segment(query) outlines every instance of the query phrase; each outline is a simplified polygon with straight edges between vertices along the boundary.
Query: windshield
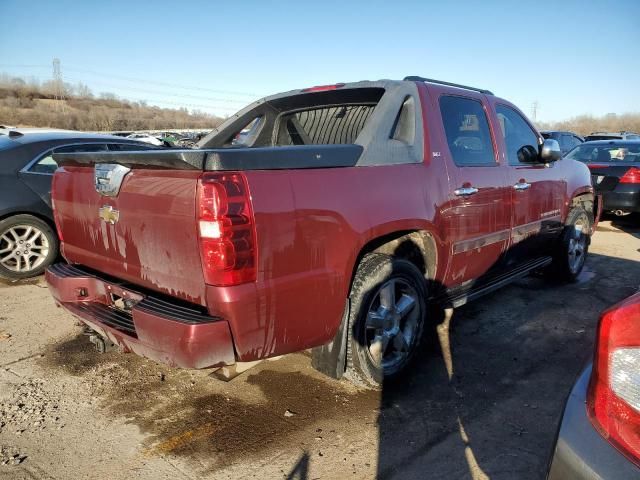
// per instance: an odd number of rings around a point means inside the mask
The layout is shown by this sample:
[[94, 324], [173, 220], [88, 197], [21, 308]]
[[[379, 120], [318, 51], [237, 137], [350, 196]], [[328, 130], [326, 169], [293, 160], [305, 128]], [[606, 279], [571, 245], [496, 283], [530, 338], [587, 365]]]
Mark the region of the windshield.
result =
[[583, 162], [640, 162], [640, 143], [634, 144], [622, 144], [608, 143], [605, 145], [594, 145], [584, 144], [579, 146], [567, 154], [566, 158]]

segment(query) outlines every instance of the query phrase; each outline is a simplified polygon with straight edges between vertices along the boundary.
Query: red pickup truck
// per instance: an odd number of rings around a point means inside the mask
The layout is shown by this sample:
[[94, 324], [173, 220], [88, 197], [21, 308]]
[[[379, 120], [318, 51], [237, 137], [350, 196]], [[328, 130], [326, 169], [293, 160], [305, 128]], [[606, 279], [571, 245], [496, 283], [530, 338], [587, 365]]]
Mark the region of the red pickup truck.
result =
[[54, 176], [52, 195], [63, 255], [68, 263], [51, 266], [45, 275], [55, 300], [100, 335], [127, 351], [184, 368], [207, 368], [263, 359], [314, 347], [313, 364], [323, 372], [374, 388], [405, 370], [420, 343], [430, 302], [455, 307], [533, 271], [545, 268], [566, 279], [574, 279], [583, 267], [598, 208], [587, 166], [562, 158], [556, 140], [544, 140], [518, 108], [485, 90], [417, 77], [408, 77], [402, 81], [374, 81], [313, 87], [267, 97], [246, 107], [201, 141], [197, 149], [125, 152], [57, 154], [59, 167]]

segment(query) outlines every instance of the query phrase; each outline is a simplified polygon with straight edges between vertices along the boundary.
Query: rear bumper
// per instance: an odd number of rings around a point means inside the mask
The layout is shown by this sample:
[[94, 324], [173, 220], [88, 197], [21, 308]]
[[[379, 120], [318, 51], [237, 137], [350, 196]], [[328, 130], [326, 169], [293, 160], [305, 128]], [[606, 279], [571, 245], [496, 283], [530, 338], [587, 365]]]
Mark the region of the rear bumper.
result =
[[568, 397], [564, 412], [548, 474], [548, 480], [562, 480], [567, 479], [588, 480], [628, 479], [640, 477], [640, 470], [636, 467], [598, 433], [589, 420], [586, 407], [586, 394], [591, 372], [591, 365], [583, 371]]
[[612, 191], [606, 192], [602, 192], [603, 200], [603, 207], [604, 211], [622, 210], [630, 212], [640, 212], [640, 185], [630, 184], [620, 184]]
[[[91, 328], [123, 349], [162, 363], [177, 367], [198, 369], [235, 364], [235, 357], [232, 335], [228, 324], [225, 320], [202, 313], [196, 308], [154, 296], [149, 296], [128, 288], [120, 282], [104, 279], [82, 269], [64, 264], [56, 264], [46, 270], [46, 279], [50, 290], [58, 305], [66, 309]], [[120, 306], [129, 301], [132, 306], [125, 311], [116, 307], [116, 299]]]

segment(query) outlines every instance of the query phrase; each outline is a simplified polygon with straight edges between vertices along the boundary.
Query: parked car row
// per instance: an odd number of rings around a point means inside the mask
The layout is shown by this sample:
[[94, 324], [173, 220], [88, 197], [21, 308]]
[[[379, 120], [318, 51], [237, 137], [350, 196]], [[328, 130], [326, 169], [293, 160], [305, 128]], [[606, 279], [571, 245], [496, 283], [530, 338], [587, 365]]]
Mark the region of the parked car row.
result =
[[596, 132], [592, 133], [585, 137], [585, 141], [602, 140], [640, 140], [640, 134], [633, 132], [623, 131], [618, 132]]

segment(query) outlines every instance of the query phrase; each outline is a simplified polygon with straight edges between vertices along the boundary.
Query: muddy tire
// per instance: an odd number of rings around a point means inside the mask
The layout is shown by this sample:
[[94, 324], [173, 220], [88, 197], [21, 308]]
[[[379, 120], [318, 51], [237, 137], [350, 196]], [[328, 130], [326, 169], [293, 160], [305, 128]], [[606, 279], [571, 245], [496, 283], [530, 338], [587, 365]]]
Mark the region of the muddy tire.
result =
[[57, 235], [47, 223], [31, 215], [19, 214], [0, 221], [0, 277], [11, 280], [18, 280], [32, 277], [42, 274], [47, 267], [57, 258], [59, 245]]
[[426, 282], [420, 271], [409, 261], [380, 254], [369, 254], [364, 257], [358, 267], [350, 293], [350, 309], [348, 319], [348, 331], [345, 378], [358, 386], [373, 389], [381, 389], [384, 382], [395, 379], [406, 372], [411, 361], [420, 344], [423, 333], [426, 309]]
[[592, 218], [588, 212], [580, 207], [575, 207], [569, 212], [565, 226], [560, 239], [555, 248], [553, 256], [553, 261], [548, 272], [551, 277], [564, 281], [571, 282], [575, 282], [583, 268], [587, 257], [590, 240], [590, 234], [593, 223]]

